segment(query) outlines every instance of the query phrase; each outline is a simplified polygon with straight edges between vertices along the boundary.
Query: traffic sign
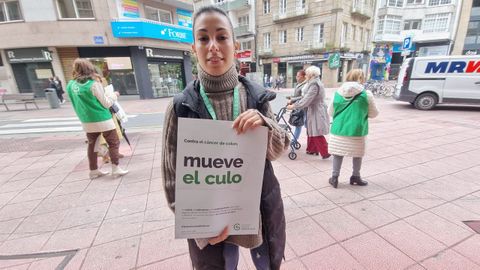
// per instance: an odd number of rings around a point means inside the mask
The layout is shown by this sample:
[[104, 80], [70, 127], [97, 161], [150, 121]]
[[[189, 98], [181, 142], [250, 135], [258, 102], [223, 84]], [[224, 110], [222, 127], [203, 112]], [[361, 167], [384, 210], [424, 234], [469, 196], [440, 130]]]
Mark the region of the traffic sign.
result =
[[406, 37], [403, 42], [402, 50], [403, 49], [404, 50], [410, 50], [412, 47], [412, 38], [410, 37]]

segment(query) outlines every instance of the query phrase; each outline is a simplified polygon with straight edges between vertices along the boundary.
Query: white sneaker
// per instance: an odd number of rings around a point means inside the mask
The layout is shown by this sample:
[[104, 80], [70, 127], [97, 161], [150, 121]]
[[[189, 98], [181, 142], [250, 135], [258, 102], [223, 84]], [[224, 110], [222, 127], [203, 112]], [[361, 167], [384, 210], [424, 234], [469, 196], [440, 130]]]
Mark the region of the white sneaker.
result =
[[128, 170], [124, 170], [117, 165], [112, 164], [112, 176], [114, 177], [118, 177], [126, 175], [129, 171]]
[[108, 172], [101, 171], [97, 169], [95, 170], [91, 170], [89, 173], [89, 178], [92, 179], [98, 178], [104, 176], [108, 174]]

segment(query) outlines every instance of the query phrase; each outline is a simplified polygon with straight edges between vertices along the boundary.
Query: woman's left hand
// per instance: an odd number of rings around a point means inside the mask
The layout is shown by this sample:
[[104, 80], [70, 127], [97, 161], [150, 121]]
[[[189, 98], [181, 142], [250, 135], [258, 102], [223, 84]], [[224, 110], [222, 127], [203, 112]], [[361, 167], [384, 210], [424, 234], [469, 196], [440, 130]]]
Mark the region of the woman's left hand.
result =
[[258, 111], [253, 109], [249, 109], [238, 116], [235, 120], [233, 124], [233, 128], [236, 129], [238, 135], [239, 134], [243, 133], [250, 129], [253, 129], [257, 127], [265, 124], [265, 122], [262, 117], [261, 118]]
[[293, 105], [289, 105], [285, 108], [287, 108], [287, 110], [293, 110], [294, 108], [294, 106]]

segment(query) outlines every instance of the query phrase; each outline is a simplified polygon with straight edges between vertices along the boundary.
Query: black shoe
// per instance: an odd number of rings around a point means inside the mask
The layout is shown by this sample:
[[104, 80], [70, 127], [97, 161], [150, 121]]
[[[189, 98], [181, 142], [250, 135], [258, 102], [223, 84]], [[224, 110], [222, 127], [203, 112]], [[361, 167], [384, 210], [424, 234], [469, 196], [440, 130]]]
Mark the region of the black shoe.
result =
[[318, 153], [306, 151], [306, 154], [311, 155], [318, 155], [316, 156], [320, 155]]
[[331, 157], [331, 154], [327, 154], [326, 156], [322, 156], [322, 159], [327, 159]]
[[338, 186], [338, 176], [333, 176], [329, 179], [329, 183], [335, 188], [339, 187]]
[[353, 185], [364, 186], [368, 185], [368, 182], [363, 180], [362, 180], [360, 176], [351, 176], [350, 181], [350, 185]]

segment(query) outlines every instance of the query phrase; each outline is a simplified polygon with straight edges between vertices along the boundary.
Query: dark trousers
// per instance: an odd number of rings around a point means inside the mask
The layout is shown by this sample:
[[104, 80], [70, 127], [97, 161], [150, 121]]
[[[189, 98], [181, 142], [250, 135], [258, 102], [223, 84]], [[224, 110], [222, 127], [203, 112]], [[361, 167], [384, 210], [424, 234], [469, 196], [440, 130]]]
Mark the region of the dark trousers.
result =
[[[207, 245], [204, 249], [200, 250], [193, 239], [188, 239], [188, 245], [193, 266], [195, 270], [237, 270], [237, 267], [239, 259], [239, 247], [233, 244], [223, 242], [215, 245]], [[270, 270], [270, 264], [269, 251], [264, 239], [263, 244], [258, 247], [250, 250], [252, 260], [257, 270]]]
[[57, 90], [56, 92], [57, 96], [61, 103], [62, 101], [63, 103], [63, 93], [64, 92], [60, 91]]
[[88, 141], [87, 156], [88, 154], [89, 166], [90, 170], [94, 170], [98, 169], [97, 160], [97, 154], [94, 150], [96, 141], [100, 134], [104, 134], [103, 135], [109, 147], [109, 153], [111, 160], [112, 164], [117, 165], [119, 164], [119, 146], [120, 142], [117, 133], [115, 129], [103, 132], [87, 133], [86, 134]]

